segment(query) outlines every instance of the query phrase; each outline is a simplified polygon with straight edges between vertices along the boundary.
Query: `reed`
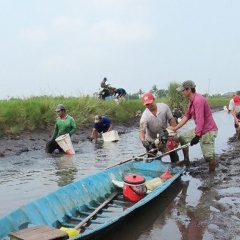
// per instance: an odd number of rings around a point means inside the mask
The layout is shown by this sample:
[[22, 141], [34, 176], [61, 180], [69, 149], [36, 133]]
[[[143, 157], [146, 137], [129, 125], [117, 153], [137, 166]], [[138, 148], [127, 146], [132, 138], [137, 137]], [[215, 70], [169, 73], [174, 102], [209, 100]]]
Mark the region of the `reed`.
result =
[[[123, 101], [118, 104], [114, 101], [105, 101], [86, 96], [76, 97], [68, 97], [60, 96], [56, 97], [48, 96], [42, 96], [40, 97], [32, 97], [24, 99], [17, 98], [8, 100], [0, 101], [0, 131], [1, 135], [12, 134], [17, 134], [25, 130], [48, 129], [53, 127], [57, 116], [54, 110], [55, 110], [56, 106], [61, 103], [65, 105], [67, 111], [75, 120], [78, 128], [84, 127], [87, 124], [92, 124], [95, 115], [108, 115], [113, 122], [123, 122], [134, 117], [137, 110], [143, 111], [144, 107], [140, 99], [134, 100], [127, 100]], [[210, 106], [214, 108], [221, 107], [228, 105], [230, 98], [216, 97], [208, 98]], [[164, 102], [169, 104], [168, 98], [163, 98], [161, 99], [156, 99], [157, 102]]]

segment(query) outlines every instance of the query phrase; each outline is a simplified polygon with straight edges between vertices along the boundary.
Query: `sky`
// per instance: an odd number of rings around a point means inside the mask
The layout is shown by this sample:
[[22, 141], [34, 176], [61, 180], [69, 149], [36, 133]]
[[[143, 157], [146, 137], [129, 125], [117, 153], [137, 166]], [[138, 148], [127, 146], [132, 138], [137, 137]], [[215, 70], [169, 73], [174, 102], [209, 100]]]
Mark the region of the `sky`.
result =
[[117, 88], [123, 88], [130, 94], [137, 93], [140, 89], [144, 92], [150, 91], [155, 84], [158, 89], [167, 89], [171, 82], [181, 82], [191, 79], [196, 83], [196, 88], [198, 93], [221, 94], [240, 90], [239, 82], [240, 76], [240, 0], [234, 0], [20, 0], [0, 0], [0, 99], [21, 98], [46, 95], [57, 96], [80, 96], [91, 95], [95, 92], [99, 92], [101, 80], [106, 77], [107, 83]]

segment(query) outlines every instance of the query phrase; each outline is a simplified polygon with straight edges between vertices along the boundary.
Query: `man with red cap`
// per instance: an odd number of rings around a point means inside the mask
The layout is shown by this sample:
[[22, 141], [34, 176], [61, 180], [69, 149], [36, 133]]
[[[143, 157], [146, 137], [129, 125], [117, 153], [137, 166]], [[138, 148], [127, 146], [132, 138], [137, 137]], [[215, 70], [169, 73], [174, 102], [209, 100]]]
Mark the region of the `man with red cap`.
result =
[[[163, 103], [156, 103], [153, 94], [148, 92], [142, 96], [142, 100], [143, 104], [146, 108], [142, 114], [140, 121], [139, 137], [143, 145], [146, 149], [149, 157], [156, 156], [158, 151], [165, 152], [173, 149], [169, 149], [168, 133], [166, 129], [169, 123], [172, 126], [176, 126], [176, 122], [170, 109], [167, 104]], [[171, 159], [171, 162], [175, 163], [179, 161], [179, 158], [177, 152], [171, 152], [169, 155]], [[174, 140], [170, 144], [173, 148], [178, 146], [177, 135]]]
[[234, 119], [234, 125], [236, 132], [236, 133], [233, 138], [233, 139], [237, 138], [240, 139], [240, 123], [239, 125], [240, 119], [240, 91], [237, 91], [235, 96], [231, 99], [229, 104], [229, 108], [228, 108], [232, 115]]

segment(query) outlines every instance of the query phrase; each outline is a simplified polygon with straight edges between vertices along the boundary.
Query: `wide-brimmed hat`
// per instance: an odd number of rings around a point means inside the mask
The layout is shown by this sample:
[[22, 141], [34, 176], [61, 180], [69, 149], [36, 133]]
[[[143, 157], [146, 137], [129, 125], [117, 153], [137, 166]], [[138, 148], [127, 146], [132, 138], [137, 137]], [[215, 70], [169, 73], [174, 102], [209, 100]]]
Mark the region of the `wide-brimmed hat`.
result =
[[196, 86], [196, 84], [191, 80], [186, 80], [188, 81], [184, 81], [176, 90], [178, 91], [182, 91], [188, 88], [195, 88]]

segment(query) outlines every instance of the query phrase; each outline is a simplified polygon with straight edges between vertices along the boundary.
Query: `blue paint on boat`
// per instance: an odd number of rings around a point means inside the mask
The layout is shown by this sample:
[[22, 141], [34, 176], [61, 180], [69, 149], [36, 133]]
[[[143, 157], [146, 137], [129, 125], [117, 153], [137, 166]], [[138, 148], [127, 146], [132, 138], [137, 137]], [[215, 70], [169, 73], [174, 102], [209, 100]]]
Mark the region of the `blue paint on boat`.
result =
[[[174, 167], [159, 160], [155, 160], [151, 162], [142, 161], [138, 162], [133, 160], [116, 166], [90, 176], [65, 186], [41, 198], [27, 204], [19, 208], [0, 218], [0, 240], [9, 240], [8, 233], [17, 231], [35, 226], [45, 225], [56, 228], [65, 227], [69, 227], [73, 228], [96, 209], [100, 205], [114, 192], [118, 191], [120, 192], [101, 212], [97, 214], [93, 221], [92, 218], [88, 224], [81, 229], [81, 233], [77, 236], [70, 239], [81, 239], [94, 234], [100, 231], [114, 223], [136, 209], [144, 205], [157, 196], [172, 184], [185, 171], [184, 167]], [[133, 173], [143, 175], [146, 181], [160, 176], [168, 167], [173, 177], [167, 180], [138, 202], [134, 203], [128, 202], [124, 197], [122, 193], [111, 181], [113, 180], [123, 181], [124, 177]]]

